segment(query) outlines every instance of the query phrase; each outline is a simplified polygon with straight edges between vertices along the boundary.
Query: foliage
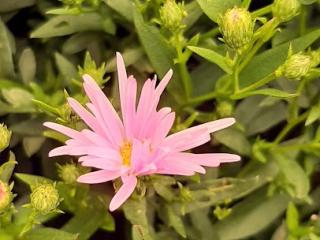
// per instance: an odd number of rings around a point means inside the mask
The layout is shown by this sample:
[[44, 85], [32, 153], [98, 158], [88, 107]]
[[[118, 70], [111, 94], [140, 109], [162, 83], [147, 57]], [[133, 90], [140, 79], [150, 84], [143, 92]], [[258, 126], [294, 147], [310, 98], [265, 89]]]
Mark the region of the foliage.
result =
[[[0, 239], [42, 240], [51, 239], [68, 240], [109, 239], [208, 239], [227, 240], [236, 239], [313, 240], [320, 239], [320, 126], [320, 67], [320, 1], [314, 0], [267, 1], [249, 0], [160, 0], [154, 1], [130, 0], [0, 0], [0, 127], [2, 131], [0, 142], [0, 186], [6, 186], [6, 191], [0, 191], [0, 199], [8, 200], [4, 209], [0, 208]], [[83, 74], [91, 74], [119, 110], [117, 82], [115, 76], [115, 51], [123, 54], [129, 73], [134, 73], [140, 82], [155, 73], [160, 80], [168, 69], [173, 69], [174, 75], [161, 101], [176, 111], [175, 131], [223, 117], [234, 116], [238, 122], [234, 127], [215, 133], [212, 142], [204, 146], [205, 152], [225, 151], [242, 155], [242, 162], [209, 170], [206, 175], [189, 177], [161, 176], [156, 175], [139, 179], [139, 187], [122, 208], [123, 215], [109, 213], [107, 209], [111, 192], [118, 182], [92, 186], [80, 184], [74, 180], [81, 174], [91, 170], [77, 165], [76, 159], [66, 158], [48, 159], [48, 151], [67, 140], [64, 136], [44, 128], [42, 124], [48, 119], [81, 130], [85, 125], [66, 103], [66, 97], [72, 96], [82, 103], [88, 101], [81, 88]], [[55, 202], [48, 211], [38, 212], [33, 205], [31, 192], [39, 185], [50, 186], [55, 194]], [[41, 207], [48, 202], [40, 202]], [[204, 151], [200, 147], [196, 152]]]

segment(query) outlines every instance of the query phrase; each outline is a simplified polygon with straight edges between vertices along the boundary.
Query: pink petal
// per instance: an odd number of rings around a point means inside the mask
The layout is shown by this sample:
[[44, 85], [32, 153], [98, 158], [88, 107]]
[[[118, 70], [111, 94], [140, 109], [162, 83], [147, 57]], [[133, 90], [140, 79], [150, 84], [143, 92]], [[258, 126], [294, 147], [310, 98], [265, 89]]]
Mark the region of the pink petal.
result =
[[97, 171], [88, 173], [80, 176], [77, 180], [78, 182], [91, 184], [98, 183], [106, 182], [114, 179], [120, 177], [120, 171], [119, 171], [100, 170]]
[[[205, 125], [208, 129], [209, 133], [210, 133], [221, 130], [228, 127], [232, 125], [236, 122], [234, 118], [223, 118], [225, 119], [221, 119], [207, 123], [201, 125]], [[199, 126], [201, 126], [200, 124]]]
[[136, 81], [131, 75], [128, 80], [128, 85], [126, 91], [125, 99], [122, 99], [123, 102], [125, 102], [124, 105], [125, 106], [122, 110], [122, 114], [124, 122], [127, 138], [131, 139], [133, 136], [135, 130], [134, 121], [135, 123], [136, 109], [136, 103], [137, 83]]
[[117, 113], [108, 99], [100, 88], [94, 80], [88, 75], [83, 76], [84, 81], [85, 81], [83, 85], [87, 95], [90, 99], [93, 104], [97, 109], [102, 117], [104, 121], [103, 122], [107, 128], [112, 137], [112, 139], [116, 145], [121, 146], [123, 139], [123, 126], [121, 121]]
[[91, 157], [91, 158], [84, 161], [82, 160], [82, 166], [92, 167], [107, 170], [113, 170], [113, 171], [121, 168], [121, 162], [119, 162], [119, 159], [98, 158], [93, 157]]
[[51, 122], [45, 122], [43, 125], [54, 130], [59, 132], [71, 138], [80, 138], [82, 139], [83, 137], [80, 132], [77, 131], [68, 127], [55, 123]]
[[175, 119], [175, 114], [176, 113], [172, 112], [165, 116], [154, 130], [154, 133], [152, 137], [152, 144], [153, 146], [157, 146], [167, 135], [172, 127], [173, 124]]
[[113, 211], [120, 207], [130, 196], [133, 192], [137, 184], [137, 179], [135, 176], [131, 175], [125, 178], [124, 177], [124, 182], [123, 184], [112, 199], [109, 206], [110, 211]]

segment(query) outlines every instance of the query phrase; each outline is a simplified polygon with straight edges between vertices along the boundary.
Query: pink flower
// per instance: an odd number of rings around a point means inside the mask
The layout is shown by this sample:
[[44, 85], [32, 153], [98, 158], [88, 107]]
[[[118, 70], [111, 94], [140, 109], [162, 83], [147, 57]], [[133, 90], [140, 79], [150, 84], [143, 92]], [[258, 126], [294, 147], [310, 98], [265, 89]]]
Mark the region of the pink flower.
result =
[[117, 62], [122, 121], [110, 102], [96, 83], [89, 75], [84, 75], [84, 89], [90, 101], [85, 108], [73, 98], [68, 98], [68, 103], [72, 108], [83, 120], [91, 130], [85, 129], [79, 132], [75, 130], [55, 123], [47, 122], [44, 125], [69, 137], [65, 145], [51, 150], [49, 154], [50, 157], [63, 155], [80, 156], [79, 161], [82, 165], [95, 168], [99, 170], [82, 175], [78, 178], [79, 182], [92, 184], [110, 181], [120, 177], [123, 183], [111, 201], [109, 208], [112, 212], [126, 201], [135, 189], [137, 182], [137, 177], [152, 174], [168, 174], [189, 176], [197, 173], [205, 173], [203, 166], [210, 167], [216, 167], [223, 162], [239, 161], [240, 157], [236, 155], [220, 153], [194, 154], [186, 151], [210, 141], [210, 133], [214, 132], [232, 125], [236, 121], [232, 118], [227, 118], [202, 124], [171, 135], [167, 136], [174, 122], [175, 114], [168, 106], [157, 110], [160, 97], [172, 75], [172, 70], [168, 71], [156, 88], [156, 80], [148, 80], [144, 83], [138, 104], [136, 108], [137, 82], [133, 76], [127, 77], [124, 62], [121, 55], [117, 52]]

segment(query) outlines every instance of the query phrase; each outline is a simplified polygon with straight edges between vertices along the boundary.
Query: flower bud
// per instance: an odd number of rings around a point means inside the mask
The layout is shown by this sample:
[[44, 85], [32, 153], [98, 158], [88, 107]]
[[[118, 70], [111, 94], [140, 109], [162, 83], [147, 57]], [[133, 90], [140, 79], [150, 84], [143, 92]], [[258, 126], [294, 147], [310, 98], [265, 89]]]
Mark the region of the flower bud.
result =
[[311, 58], [311, 67], [315, 67], [319, 66], [320, 62], [320, 50], [315, 50], [317, 51], [313, 51], [309, 52], [309, 54]]
[[176, 3], [175, 0], [166, 0], [163, 6], [161, 7], [160, 12], [160, 19], [163, 26], [172, 32], [175, 32], [179, 30], [184, 27], [182, 24], [183, 19], [187, 14], [184, 8], [184, 4], [182, 3]]
[[300, 0], [275, 0], [272, 6], [272, 10], [273, 16], [280, 20], [281, 22], [285, 22], [290, 20], [294, 17], [300, 13], [301, 5], [299, 1]]
[[7, 128], [4, 124], [0, 124], [0, 152], [2, 151], [9, 146], [10, 141], [12, 132], [9, 130]]
[[300, 53], [298, 53], [293, 55], [288, 57], [288, 58], [283, 65], [278, 68], [275, 73], [277, 77], [283, 76], [289, 79], [295, 79], [299, 80], [307, 74], [312, 66], [311, 56]]
[[68, 163], [63, 165], [58, 165], [58, 174], [62, 181], [68, 184], [74, 184], [76, 183], [79, 176], [87, 172], [85, 167], [78, 166], [72, 163]]
[[227, 10], [223, 16], [219, 20], [220, 30], [223, 36], [225, 43], [231, 48], [237, 50], [244, 47], [252, 41], [254, 32], [254, 23], [251, 16], [250, 12], [243, 8], [234, 7], [234, 8]]
[[231, 103], [227, 101], [222, 101], [218, 103], [217, 108], [217, 112], [220, 117], [227, 117], [232, 115], [233, 111], [233, 107]]
[[42, 214], [46, 214], [51, 212], [55, 210], [58, 206], [60, 202], [59, 194], [54, 184], [45, 183], [37, 186], [33, 189], [31, 195], [30, 194], [31, 204], [32, 208], [38, 212]]
[[0, 180], [0, 213], [9, 207], [12, 201], [13, 197], [13, 195], [11, 191], [10, 186], [6, 183], [5, 183]]

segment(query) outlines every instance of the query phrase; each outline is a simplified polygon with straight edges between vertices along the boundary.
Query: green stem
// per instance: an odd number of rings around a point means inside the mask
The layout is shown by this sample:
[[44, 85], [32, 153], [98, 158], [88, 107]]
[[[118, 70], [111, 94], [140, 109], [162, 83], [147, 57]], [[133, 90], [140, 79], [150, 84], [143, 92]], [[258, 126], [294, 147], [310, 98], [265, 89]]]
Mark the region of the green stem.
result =
[[272, 4], [267, 6], [266, 6], [257, 10], [252, 13], [252, 17], [254, 18], [262, 16], [267, 14], [271, 12], [272, 10]]
[[243, 0], [242, 5], [242, 7], [248, 9], [250, 5], [252, 0]]
[[188, 71], [186, 64], [186, 60], [183, 54], [182, 48], [181, 44], [177, 44], [176, 48], [178, 61], [178, 68], [184, 87], [187, 99], [189, 99], [191, 95], [192, 91], [192, 83], [191, 78]]
[[259, 39], [253, 47], [248, 53], [246, 57], [239, 67], [239, 72], [241, 72], [248, 64], [256, 54], [258, 51], [263, 45], [266, 42], [274, 35], [272, 34], [271, 34], [278, 25], [279, 24], [277, 20], [274, 18], [272, 19], [263, 26], [266, 28], [264, 36]]
[[299, 30], [300, 36], [303, 36], [306, 32], [307, 28], [306, 30], [307, 22], [307, 11], [306, 7], [302, 6], [300, 15], [299, 24]]
[[275, 74], [273, 73], [272, 73], [268, 75], [262, 79], [250, 85], [249, 86], [242, 89], [235, 93], [238, 94], [243, 94], [243, 93], [251, 91], [263, 86], [272, 81], [276, 78]]
[[288, 123], [282, 130], [278, 135], [274, 142], [272, 143], [276, 144], [279, 144], [293, 128], [297, 125], [302, 122], [308, 117], [309, 113], [309, 111], [306, 111], [306, 112], [289, 122]]
[[203, 102], [206, 101], [211, 100], [215, 98], [216, 98], [217, 95], [216, 92], [213, 91], [209, 93], [208, 94], [202, 95], [198, 97], [193, 97], [195, 98], [189, 99], [189, 100], [186, 105], [198, 104]]
[[239, 69], [240, 71], [239, 66], [239, 56], [236, 56], [235, 64], [233, 70], [233, 87], [234, 93], [238, 92], [239, 90]]
[[303, 78], [299, 83], [296, 93], [297, 93], [297, 96], [293, 99], [291, 101], [289, 107], [289, 114], [290, 118], [296, 118], [298, 115], [298, 99], [300, 95], [301, 95], [304, 88], [306, 84], [307, 80], [307, 78]]

